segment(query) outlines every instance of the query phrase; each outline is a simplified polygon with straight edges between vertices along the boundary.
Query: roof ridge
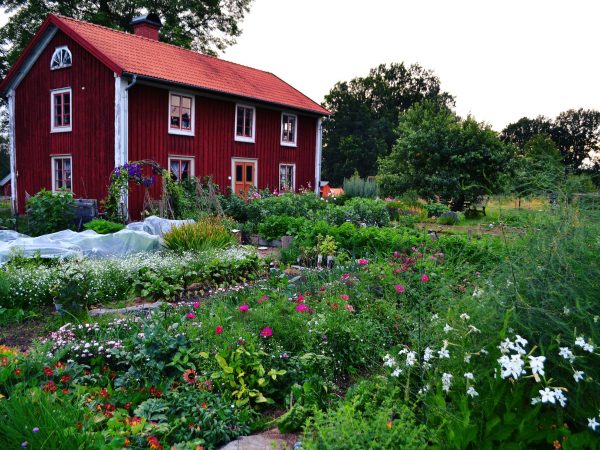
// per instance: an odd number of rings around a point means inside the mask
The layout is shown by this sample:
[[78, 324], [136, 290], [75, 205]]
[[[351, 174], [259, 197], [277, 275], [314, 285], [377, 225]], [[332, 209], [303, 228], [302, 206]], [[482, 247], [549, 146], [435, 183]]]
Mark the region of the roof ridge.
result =
[[64, 19], [103, 29], [109, 31], [126, 35], [126, 36], [140, 39], [148, 42], [161, 44], [167, 46], [199, 56], [218, 60], [218, 61], [246, 68], [252, 70], [276, 76], [274, 73], [260, 69], [251, 66], [220, 58], [216, 56], [207, 54], [178, 46], [170, 43], [148, 38], [138, 35], [91, 22], [70, 17], [55, 13], [50, 13], [60, 19]]

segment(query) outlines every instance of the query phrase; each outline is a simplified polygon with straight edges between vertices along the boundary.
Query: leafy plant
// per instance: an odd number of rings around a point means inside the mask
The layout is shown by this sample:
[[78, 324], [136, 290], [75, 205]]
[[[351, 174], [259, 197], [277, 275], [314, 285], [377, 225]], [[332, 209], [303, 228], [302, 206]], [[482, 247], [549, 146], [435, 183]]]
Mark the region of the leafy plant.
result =
[[447, 205], [439, 203], [428, 203], [422, 206], [427, 212], [427, 216], [430, 217], [439, 217], [443, 214], [449, 211], [450, 211], [450, 209]]
[[86, 230], [92, 230], [100, 234], [105, 234], [114, 233], [124, 229], [124, 225], [120, 223], [112, 222], [107, 220], [101, 219], [93, 219], [93, 220], [83, 225]]
[[26, 205], [29, 224], [29, 231], [31, 235], [37, 236], [54, 232], [69, 228], [75, 216], [75, 205], [73, 193], [68, 191], [53, 192], [43, 189], [27, 200]]
[[378, 193], [378, 185], [374, 180], [364, 179], [361, 178], [357, 171], [356, 171], [351, 178], [345, 178], [343, 183], [344, 194], [350, 198], [360, 197], [365, 198], [375, 198]]

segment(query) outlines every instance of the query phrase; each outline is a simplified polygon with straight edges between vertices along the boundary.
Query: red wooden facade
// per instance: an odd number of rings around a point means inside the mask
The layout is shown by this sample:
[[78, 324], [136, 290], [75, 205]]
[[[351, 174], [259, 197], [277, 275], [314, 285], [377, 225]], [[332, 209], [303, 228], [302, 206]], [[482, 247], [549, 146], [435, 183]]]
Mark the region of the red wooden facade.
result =
[[[257, 188], [278, 189], [280, 181], [280, 164], [293, 165], [295, 189], [319, 184], [320, 118], [328, 112], [271, 74], [185, 51], [152, 40], [57, 16], [50, 16], [27, 49], [0, 85], [0, 92], [9, 99], [12, 129], [11, 150], [14, 154], [13, 175], [17, 184], [15, 204], [18, 213], [25, 212], [25, 196], [34, 194], [43, 188], [52, 189], [52, 156], [67, 155], [71, 157], [72, 190], [76, 197], [102, 199], [106, 197], [110, 175], [119, 159], [131, 161], [152, 159], [169, 168], [169, 158], [191, 157], [195, 177], [210, 175], [223, 191], [234, 185], [234, 160], [253, 161]], [[182, 87], [173, 82], [128, 72], [127, 64], [139, 64], [139, 60], [122, 61], [124, 44], [131, 46], [131, 53], [149, 51], [156, 45], [158, 51], [173, 52], [173, 58], [185, 66], [221, 71], [222, 79], [214, 81], [210, 77], [196, 81], [215, 87], [189, 86]], [[195, 99], [193, 136], [169, 133], [169, 93], [182, 91]], [[71, 131], [51, 132], [51, 90], [71, 88]], [[236, 104], [254, 107], [254, 142], [240, 142], [235, 139]], [[282, 113], [297, 115], [296, 146], [281, 145]], [[50, 64], [56, 47], [67, 46], [72, 56], [72, 65], [51, 71]], [[129, 198], [129, 211], [132, 219], [140, 218], [145, 188], [133, 186]], [[225, 79], [235, 80], [229, 93], [223, 85]], [[154, 197], [159, 197], [160, 185], [150, 189]], [[149, 59], [147, 74], [152, 68], [153, 61]], [[182, 55], [190, 60], [181, 63]]]

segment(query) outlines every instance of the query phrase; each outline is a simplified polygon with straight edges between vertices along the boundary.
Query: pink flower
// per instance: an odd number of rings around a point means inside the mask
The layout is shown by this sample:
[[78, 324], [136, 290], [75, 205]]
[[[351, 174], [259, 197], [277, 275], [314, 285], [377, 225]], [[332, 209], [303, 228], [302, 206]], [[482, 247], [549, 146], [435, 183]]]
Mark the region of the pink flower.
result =
[[223, 333], [223, 328], [222, 326], [218, 326], [216, 327], [215, 328], [215, 334], [219, 335]]
[[399, 285], [395, 285], [395, 289], [398, 294], [401, 294], [405, 292], [405, 287], [403, 285], [397, 284]]
[[401, 270], [397, 268], [396, 268], [392, 271], [396, 274], [397, 274], [401, 272]]
[[346, 304], [345, 307], [346, 310], [350, 312], [354, 312], [354, 309], [352, 305], [348, 304]]
[[349, 296], [346, 294], [341, 294], [340, 297], [342, 300], [347, 301], [349, 300]]
[[322, 287], [318, 290], [321, 292], [325, 292], [326, 290], [326, 288], [324, 287]]
[[309, 307], [305, 304], [303, 303], [296, 306], [295, 310], [298, 312], [307, 312], [309, 311]]
[[349, 273], [346, 273], [342, 275], [342, 280], [346, 280], [349, 279], [350, 276]]
[[272, 336], [273, 332], [271, 328], [270, 327], [266, 327], [262, 329], [260, 333], [260, 336], [265, 338], [270, 337]]
[[247, 312], [249, 310], [249, 306], [246, 304], [239, 306], [239, 310], [242, 312]]
[[200, 305], [200, 303], [199, 302], [195, 302], [193, 305], [194, 310], [195, 309], [198, 309]]
[[186, 314], [186, 318], [190, 319], [194, 319], [196, 317], [194, 313], [191, 312]]
[[368, 260], [364, 259], [359, 259], [358, 262], [358, 264], [364, 266], [368, 264], [369, 263]]
[[297, 303], [301, 303], [304, 302], [305, 298], [302, 294], [299, 294], [296, 301]]
[[421, 279], [421, 282], [425, 283], [429, 281], [429, 278], [427, 274], [423, 274], [420, 279]]

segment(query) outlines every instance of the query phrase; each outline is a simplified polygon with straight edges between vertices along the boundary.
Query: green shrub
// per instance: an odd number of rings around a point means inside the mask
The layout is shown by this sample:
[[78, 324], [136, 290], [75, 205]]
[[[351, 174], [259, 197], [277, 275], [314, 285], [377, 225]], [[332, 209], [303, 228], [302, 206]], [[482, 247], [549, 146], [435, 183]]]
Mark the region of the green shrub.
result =
[[332, 225], [340, 225], [346, 222], [350, 222], [356, 224], [365, 224], [368, 226], [376, 226], [380, 227], [388, 225], [390, 221], [390, 216], [385, 202], [381, 200], [368, 199], [362, 198], [353, 198], [348, 201], [342, 206], [338, 207], [334, 206], [329, 206], [327, 210], [319, 215]]
[[51, 233], [69, 228], [75, 216], [75, 204], [73, 194], [67, 191], [52, 192], [43, 189], [28, 200], [26, 204], [29, 223], [29, 232], [32, 236], [36, 236]]
[[406, 184], [399, 175], [385, 174], [381, 174], [377, 176], [377, 183], [379, 188], [379, 192], [382, 197], [394, 197], [400, 194], [406, 190]]
[[305, 219], [301, 217], [279, 216], [270, 216], [258, 225], [258, 233], [263, 239], [270, 240], [276, 240], [286, 235], [297, 235], [298, 231], [304, 226]]
[[105, 234], [114, 233], [119, 231], [125, 228], [124, 224], [109, 221], [102, 219], [93, 219], [93, 220], [83, 225], [86, 230], [92, 230], [100, 234]]
[[358, 172], [354, 172], [356, 173], [349, 179], [345, 178], [343, 184], [344, 193], [347, 197], [352, 198], [360, 197], [363, 198], [375, 198], [378, 193], [378, 187], [376, 182], [372, 180], [363, 179], [359, 176]]
[[232, 245], [236, 242], [229, 227], [230, 223], [218, 217], [207, 217], [195, 223], [188, 223], [174, 227], [163, 235], [163, 244], [167, 249], [178, 252], [190, 251], [203, 251], [213, 249], [220, 249], [228, 247]]
[[460, 222], [460, 218], [459, 214], [453, 211], [448, 211], [441, 214], [438, 219], [438, 223], [445, 225], [455, 225], [459, 223]]
[[447, 205], [439, 203], [429, 203], [422, 206], [427, 211], [428, 217], [438, 217], [442, 215], [444, 213], [449, 211], [450, 209]]

